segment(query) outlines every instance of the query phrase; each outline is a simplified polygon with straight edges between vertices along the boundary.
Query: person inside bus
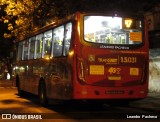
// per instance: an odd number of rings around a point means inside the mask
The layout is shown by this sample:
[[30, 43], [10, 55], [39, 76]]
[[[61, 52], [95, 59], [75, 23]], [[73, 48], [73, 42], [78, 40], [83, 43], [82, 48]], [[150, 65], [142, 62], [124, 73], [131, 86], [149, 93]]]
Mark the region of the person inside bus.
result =
[[54, 50], [53, 55], [56, 56], [61, 56], [62, 54], [62, 41], [58, 38], [60, 37], [56, 37], [55, 40], [54, 46]]

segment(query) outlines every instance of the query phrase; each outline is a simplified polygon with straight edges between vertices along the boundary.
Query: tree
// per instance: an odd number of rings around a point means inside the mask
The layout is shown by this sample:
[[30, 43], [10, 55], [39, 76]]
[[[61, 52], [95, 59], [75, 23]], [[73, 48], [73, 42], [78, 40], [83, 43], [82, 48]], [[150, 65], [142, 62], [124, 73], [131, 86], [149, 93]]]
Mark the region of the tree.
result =
[[8, 26], [8, 24], [3, 22], [2, 20], [6, 15], [5, 11], [2, 10], [6, 7], [4, 6], [0, 6], [0, 17], [1, 15], [0, 23], [1, 27], [0, 36], [0, 63], [1, 65], [5, 65], [10, 73], [12, 72], [11, 65], [12, 64], [11, 61], [12, 61], [10, 57], [10, 53], [12, 50], [12, 41], [10, 41], [14, 38], [3, 38], [5, 33], [9, 33]]
[[60, 15], [59, 12], [60, 8], [59, 6], [61, 3], [61, 8], [63, 4], [62, 4], [64, 0], [59, 0], [57, 3], [57, 0], [36, 0], [0, 0], [0, 5], [3, 6], [1, 5], [5, 6], [4, 9], [6, 15], [1, 17], [1, 21], [8, 24], [8, 31], [9, 29], [10, 33], [4, 33], [4, 37], [7, 38], [9, 38], [13, 36], [20, 38], [39, 28], [44, 26], [49, 23], [50, 23], [55, 19], [57, 19], [57, 16]]
[[9, 39], [8, 39], [4, 41], [0, 41], [1, 45], [0, 43], [0, 63], [1, 61], [4, 65], [5, 64], [6, 67], [9, 73], [12, 74], [12, 57], [11, 59], [10, 55], [13, 48], [13, 45], [11, 40]]
[[[43, 21], [43, 18], [49, 17], [47, 16], [52, 14], [46, 14], [46, 12], [50, 12], [49, 11], [53, 12], [53, 10], [51, 11], [51, 10], [47, 8], [48, 4], [48, 0], [35, 0], [37, 1], [31, 0], [0, 0], [0, 23], [2, 30], [1, 28], [0, 35], [0, 62], [2, 62], [6, 65], [8, 70], [11, 75], [12, 73], [12, 60], [10, 57], [11, 52], [13, 51], [13, 41], [15, 38], [19, 38], [23, 37], [31, 31], [32, 31], [38, 27], [40, 26], [44, 26], [45, 25], [45, 21]], [[45, 12], [41, 10], [43, 10], [48, 10]], [[41, 20], [41, 21], [38, 20], [42, 19]], [[52, 5], [54, 4], [49, 4]]]
[[8, 30], [10, 30], [10, 34], [4, 34], [4, 36], [5, 38], [13, 36], [17, 37], [20, 36], [24, 36], [29, 31], [23, 31], [25, 30], [31, 30], [33, 23], [33, 14], [36, 9], [39, 5], [41, 0], [35, 0], [37, 1], [29, 0], [1, 0], [1, 5], [5, 5], [6, 6], [4, 10], [6, 12], [6, 16], [3, 16], [2, 18], [4, 22], [4, 23], [8, 23]]

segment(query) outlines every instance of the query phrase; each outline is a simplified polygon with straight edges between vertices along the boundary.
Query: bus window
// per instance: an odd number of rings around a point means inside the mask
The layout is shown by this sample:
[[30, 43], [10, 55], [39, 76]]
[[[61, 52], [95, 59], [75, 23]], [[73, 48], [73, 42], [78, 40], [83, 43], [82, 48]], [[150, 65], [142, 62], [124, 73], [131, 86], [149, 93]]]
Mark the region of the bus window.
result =
[[35, 55], [34, 57], [35, 53], [35, 37], [33, 37], [29, 39], [29, 49], [30, 47], [29, 52], [29, 59], [34, 59]]
[[65, 32], [64, 45], [64, 50], [63, 54], [65, 57], [68, 53], [70, 46], [71, 37], [72, 29], [72, 23], [68, 23], [67, 25], [66, 23]]
[[28, 39], [24, 41], [23, 48], [23, 58], [21, 59], [26, 60], [28, 59], [28, 48], [29, 44], [28, 43]]
[[134, 44], [138, 44], [142, 43], [142, 22], [138, 20], [134, 19], [117, 17], [113, 17], [95, 16], [85, 16], [84, 19], [84, 39], [88, 42], [96, 43], [109, 44], [128, 44], [132, 45]]
[[43, 38], [43, 34], [40, 34], [36, 36], [36, 57], [34, 58], [38, 59], [36, 58], [41, 58], [42, 56], [42, 46]]
[[43, 42], [43, 46], [44, 44], [43, 49], [43, 57], [48, 57], [51, 53], [51, 49], [52, 35], [52, 30], [46, 32], [44, 33]]
[[63, 46], [64, 31], [64, 26], [60, 26], [60, 27], [54, 29], [53, 34], [53, 56], [55, 57], [63, 55], [62, 54], [62, 46], [63, 48], [62, 44]]
[[23, 53], [22, 55], [23, 51], [23, 42], [20, 42], [18, 45], [18, 55], [17, 60], [22, 60], [22, 57]]

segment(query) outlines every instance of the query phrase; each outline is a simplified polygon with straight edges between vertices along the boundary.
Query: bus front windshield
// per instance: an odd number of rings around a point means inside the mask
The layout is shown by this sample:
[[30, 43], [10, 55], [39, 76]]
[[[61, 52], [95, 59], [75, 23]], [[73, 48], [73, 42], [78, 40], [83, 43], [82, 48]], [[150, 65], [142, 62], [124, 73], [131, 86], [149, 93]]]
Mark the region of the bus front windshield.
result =
[[111, 44], [123, 44], [121, 45], [127, 44], [132, 45], [137, 44], [141, 44], [142, 42], [142, 21], [136, 19], [128, 18], [115, 17], [105, 16], [84, 16], [84, 37], [85, 41], [92, 43]]

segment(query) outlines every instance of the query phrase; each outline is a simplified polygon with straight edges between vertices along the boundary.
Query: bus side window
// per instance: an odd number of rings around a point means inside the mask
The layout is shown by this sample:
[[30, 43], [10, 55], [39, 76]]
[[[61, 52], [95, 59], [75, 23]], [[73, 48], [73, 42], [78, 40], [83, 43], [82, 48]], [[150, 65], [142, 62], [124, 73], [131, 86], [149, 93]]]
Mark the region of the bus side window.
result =
[[42, 53], [43, 39], [43, 34], [40, 34], [36, 36], [36, 57], [34, 58], [38, 59], [36, 58], [41, 58], [42, 57]]
[[68, 55], [69, 50], [70, 46], [71, 37], [72, 29], [72, 23], [68, 23], [67, 25], [66, 23], [65, 31], [64, 44], [64, 49], [63, 54], [64, 56]]
[[21, 43], [18, 43], [18, 53], [17, 57], [18, 55], [17, 60], [19, 60], [17, 61], [22, 60], [23, 50], [23, 42], [19, 42]]
[[28, 51], [29, 44], [27, 43], [29, 43], [28, 39], [24, 41], [23, 48], [23, 58], [21, 59], [26, 60], [28, 59], [29, 49]]
[[43, 49], [43, 57], [48, 57], [49, 56], [50, 58], [51, 50], [52, 34], [52, 30], [48, 31], [44, 33], [43, 42], [44, 43], [43, 46], [44, 44]]
[[35, 37], [33, 37], [29, 39], [29, 59], [34, 59], [35, 58], [34, 54], [35, 56]]
[[53, 43], [53, 57], [62, 56], [62, 49], [63, 45], [64, 31], [64, 26], [60, 26], [60, 27], [54, 29], [53, 34], [54, 32]]

